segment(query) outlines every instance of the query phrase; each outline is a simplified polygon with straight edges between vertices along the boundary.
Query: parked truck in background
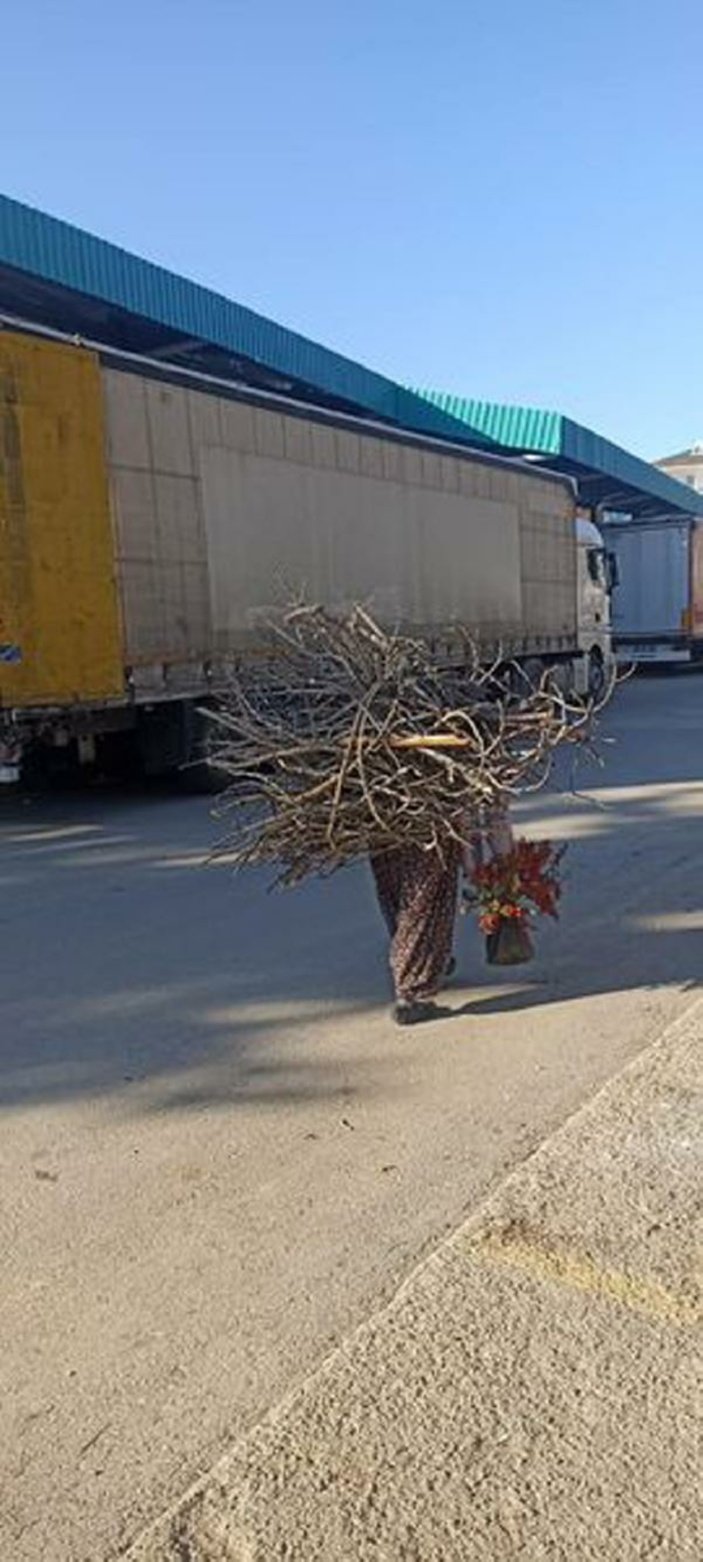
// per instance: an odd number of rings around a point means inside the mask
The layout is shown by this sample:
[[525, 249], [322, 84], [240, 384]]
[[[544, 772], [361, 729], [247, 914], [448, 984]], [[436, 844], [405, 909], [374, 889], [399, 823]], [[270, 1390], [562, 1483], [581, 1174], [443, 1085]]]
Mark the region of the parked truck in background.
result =
[[578, 687], [599, 686], [610, 659], [610, 612], [602, 538], [590, 522], [578, 519], [571, 480], [441, 441], [267, 395], [115, 352], [92, 350], [28, 329], [0, 331], [0, 778], [13, 781], [29, 755], [49, 767], [58, 760], [108, 768], [125, 745], [151, 774], [176, 770], [195, 758], [202, 735], [197, 711], [215, 694], [233, 657], [258, 654], [269, 618], [295, 592], [340, 611], [361, 600], [386, 624], [430, 636], [440, 658], [460, 655], [460, 627], [471, 630], [487, 658], [501, 655], [535, 668], [557, 664]]
[[618, 587], [614, 597], [613, 629], [615, 653], [619, 661], [630, 663], [685, 663], [699, 658], [703, 652], [703, 524], [691, 516], [672, 519], [612, 521], [603, 528], [607, 546], [617, 563]]
[[607, 681], [613, 661], [611, 621], [611, 597], [617, 574], [612, 554], [606, 545], [603, 533], [587, 513], [578, 512], [576, 518], [577, 568], [577, 606], [579, 661], [574, 682], [580, 692], [587, 690], [596, 696], [601, 693]]

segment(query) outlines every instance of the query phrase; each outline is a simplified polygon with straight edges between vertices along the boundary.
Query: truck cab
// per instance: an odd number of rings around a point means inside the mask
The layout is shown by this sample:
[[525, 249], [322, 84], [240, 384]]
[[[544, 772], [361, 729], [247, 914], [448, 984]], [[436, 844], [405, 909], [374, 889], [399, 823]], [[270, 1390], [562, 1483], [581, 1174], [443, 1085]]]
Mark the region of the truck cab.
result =
[[612, 666], [611, 594], [616, 582], [613, 558], [606, 548], [602, 533], [590, 518], [580, 514], [576, 517], [577, 559], [578, 629], [578, 641], [581, 658], [583, 689], [597, 696], [604, 687]]

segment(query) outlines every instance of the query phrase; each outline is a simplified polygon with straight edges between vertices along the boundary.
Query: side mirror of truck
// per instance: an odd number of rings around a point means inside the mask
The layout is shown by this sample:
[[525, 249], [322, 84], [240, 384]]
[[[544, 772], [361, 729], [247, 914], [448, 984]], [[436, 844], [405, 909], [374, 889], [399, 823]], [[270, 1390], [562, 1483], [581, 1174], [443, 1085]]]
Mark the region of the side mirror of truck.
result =
[[619, 567], [617, 557], [613, 552], [607, 551], [605, 556], [606, 578], [608, 591], [611, 593], [620, 585], [620, 578]]

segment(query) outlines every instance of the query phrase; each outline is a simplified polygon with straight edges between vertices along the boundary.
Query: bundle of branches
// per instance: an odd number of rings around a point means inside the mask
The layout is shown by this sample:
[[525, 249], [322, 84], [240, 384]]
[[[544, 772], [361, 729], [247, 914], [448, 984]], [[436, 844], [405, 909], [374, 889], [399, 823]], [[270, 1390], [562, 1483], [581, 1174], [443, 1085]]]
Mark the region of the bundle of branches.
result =
[[237, 866], [264, 862], [277, 866], [277, 882], [290, 886], [310, 874], [329, 872], [362, 855], [380, 853], [401, 844], [442, 852], [451, 840], [463, 840], [488, 811], [546, 783], [557, 748], [566, 743], [590, 741], [594, 716], [611, 691], [598, 701], [567, 697], [547, 674], [533, 687], [516, 668], [482, 667], [475, 647], [467, 635], [460, 667], [441, 667], [427, 642], [384, 631], [360, 606], [339, 619], [318, 607], [297, 607], [271, 628], [270, 653], [232, 671], [230, 683], [211, 718], [214, 724], [210, 758], [229, 781], [216, 811], [227, 820], [228, 829], [214, 855], [227, 854]]

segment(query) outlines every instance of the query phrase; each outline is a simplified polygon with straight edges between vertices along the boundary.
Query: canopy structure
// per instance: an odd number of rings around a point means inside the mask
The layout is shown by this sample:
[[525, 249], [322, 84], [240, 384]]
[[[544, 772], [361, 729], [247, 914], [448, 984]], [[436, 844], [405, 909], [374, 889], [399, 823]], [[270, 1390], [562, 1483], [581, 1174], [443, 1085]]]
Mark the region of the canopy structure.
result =
[[430, 436], [491, 448], [491, 440], [471, 431], [440, 408], [389, 379], [290, 330], [217, 293], [125, 251], [74, 226], [0, 194], [0, 321], [22, 320], [118, 350], [131, 352], [263, 390], [349, 413], [369, 416]]
[[447, 413], [474, 433], [490, 438], [496, 447], [570, 475], [576, 480], [583, 505], [640, 517], [675, 517], [683, 514], [703, 516], [703, 495], [596, 433], [559, 413], [464, 398], [442, 392], [420, 391], [429, 402]]
[[58, 219], [0, 194], [0, 325], [22, 322], [102, 345], [103, 349], [138, 354], [171, 366], [216, 376], [237, 386], [307, 402], [341, 413], [382, 421], [403, 430], [537, 463], [575, 479], [583, 504], [640, 516], [703, 515], [703, 495], [560, 414], [467, 399], [433, 391], [415, 392], [258, 314], [244, 306]]

